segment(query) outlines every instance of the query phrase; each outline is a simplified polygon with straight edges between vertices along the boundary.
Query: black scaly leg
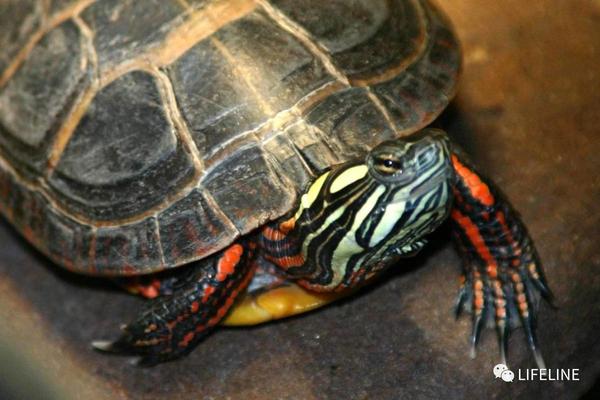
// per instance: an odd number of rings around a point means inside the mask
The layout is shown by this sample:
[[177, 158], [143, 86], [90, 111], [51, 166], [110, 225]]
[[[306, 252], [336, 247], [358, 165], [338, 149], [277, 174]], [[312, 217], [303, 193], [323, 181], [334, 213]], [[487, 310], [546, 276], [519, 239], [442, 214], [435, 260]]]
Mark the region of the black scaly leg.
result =
[[195, 267], [186, 268], [179, 268], [163, 271], [153, 274], [128, 277], [120, 277], [114, 279], [115, 283], [127, 291], [132, 294], [139, 295], [148, 299], [153, 299], [167, 295], [171, 295], [197, 278], [198, 271]]
[[254, 267], [252, 246], [239, 242], [216, 254], [197, 262], [190, 266], [193, 270], [181, 280], [171, 295], [164, 295], [152, 300], [147, 308], [134, 322], [123, 327], [123, 332], [120, 338], [114, 342], [99, 341], [92, 343], [96, 349], [120, 354], [141, 356], [134, 362], [138, 365], [149, 366], [179, 358], [194, 349], [205, 336], [224, 318], [238, 296], [247, 286], [253, 275]]
[[526, 333], [529, 346], [534, 355], [538, 368], [545, 368], [536, 338], [536, 300], [538, 291], [547, 301], [552, 302], [552, 295], [548, 287], [533, 243], [520, 218], [508, 202], [492, 183], [485, 180], [468, 164], [453, 153], [452, 159], [456, 180], [453, 190], [455, 203], [451, 215], [454, 225], [454, 236], [458, 247], [464, 257], [464, 270], [463, 283], [458, 296], [456, 311], [458, 315], [467, 301], [471, 303], [473, 323], [473, 331], [471, 336], [472, 354], [474, 354], [481, 330], [489, 314], [493, 312], [500, 348], [502, 363], [506, 364], [506, 355], [509, 331], [512, 319], [519, 317]]

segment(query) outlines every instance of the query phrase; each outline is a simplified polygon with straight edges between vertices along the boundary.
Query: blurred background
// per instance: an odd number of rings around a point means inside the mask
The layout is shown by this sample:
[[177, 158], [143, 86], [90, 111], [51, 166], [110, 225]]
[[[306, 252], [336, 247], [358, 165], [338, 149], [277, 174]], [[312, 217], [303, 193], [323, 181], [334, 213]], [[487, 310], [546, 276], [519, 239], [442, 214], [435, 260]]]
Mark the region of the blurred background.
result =
[[[8, 224], [0, 220], [0, 398], [45, 399], [138, 399], [151, 398], [188, 399], [299, 399], [504, 398], [571, 399], [594, 396], [592, 388], [600, 372], [600, 178], [600, 0], [551, 1], [545, 0], [486, 2], [471, 0], [438, 0], [438, 4], [451, 18], [463, 46], [464, 65], [457, 98], [438, 121], [468, 152], [486, 174], [493, 177], [521, 213], [537, 245], [559, 310], [541, 305], [539, 338], [548, 367], [580, 369], [580, 382], [503, 382], [493, 379], [492, 368], [498, 359], [495, 333], [485, 332], [476, 360], [468, 358], [469, 317], [455, 322], [450, 310], [456, 294], [460, 261], [443, 231], [437, 234], [435, 243], [409, 265], [404, 273], [397, 273], [353, 299], [312, 314], [251, 329], [228, 329], [213, 335], [186, 359], [149, 369], [133, 368], [125, 359], [98, 354], [90, 349], [90, 340], [109, 337], [120, 323], [132, 318], [142, 301], [116, 290], [106, 282], [73, 276], [58, 270], [23, 241]], [[535, 367], [520, 329], [511, 335], [509, 361], [512, 369]]]

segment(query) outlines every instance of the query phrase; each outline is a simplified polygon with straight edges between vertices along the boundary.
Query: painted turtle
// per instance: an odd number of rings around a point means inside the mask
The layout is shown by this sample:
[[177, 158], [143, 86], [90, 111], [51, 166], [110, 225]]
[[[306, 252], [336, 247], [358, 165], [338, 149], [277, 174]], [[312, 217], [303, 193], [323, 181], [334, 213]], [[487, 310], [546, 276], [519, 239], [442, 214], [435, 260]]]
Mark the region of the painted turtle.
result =
[[520, 219], [496, 188], [474, 170], [443, 132], [424, 128], [443, 110], [454, 94], [460, 62], [459, 46], [446, 18], [426, 0], [372, 1], [259, 0], [75, 1], [3, 2], [0, 69], [0, 211], [27, 239], [58, 264], [78, 273], [114, 277], [130, 290], [154, 299], [116, 342], [94, 342], [97, 349], [137, 355], [140, 363], [150, 365], [187, 355], [218, 323], [252, 324], [303, 312], [329, 302], [361, 286], [423, 247], [426, 236], [450, 216], [457, 244], [465, 259], [464, 280], [456, 308], [468, 307], [473, 313], [473, 349], [487, 317], [495, 321], [503, 362], [512, 318], [519, 316], [539, 366], [544, 366], [535, 337], [534, 304], [538, 293], [551, 298], [533, 244]]

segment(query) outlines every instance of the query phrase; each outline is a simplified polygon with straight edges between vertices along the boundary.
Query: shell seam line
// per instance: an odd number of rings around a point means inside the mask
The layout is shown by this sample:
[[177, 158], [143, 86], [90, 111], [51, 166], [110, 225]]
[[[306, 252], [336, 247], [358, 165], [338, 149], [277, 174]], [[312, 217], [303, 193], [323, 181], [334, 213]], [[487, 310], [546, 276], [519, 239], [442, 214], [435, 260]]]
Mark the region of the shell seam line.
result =
[[300, 161], [304, 168], [309, 174], [311, 177], [315, 177], [318, 171], [313, 170], [310, 164], [310, 162], [301, 151], [289, 136], [288, 132], [284, 132], [281, 136], [284, 138], [292, 150], [296, 155]]
[[386, 121], [397, 137], [399, 135], [399, 131], [397, 126], [393, 120], [386, 106], [382, 102], [380, 98], [374, 93], [370, 87], [366, 87], [367, 95], [371, 101], [380, 112], [383, 116]]
[[320, 60], [328, 72], [345, 85], [349, 87], [350, 83], [348, 77], [335, 65], [328, 52], [301, 26], [289, 18], [282, 12], [266, 0], [257, 0], [257, 2], [270, 18], [274, 22], [283, 29], [291, 34], [297, 39], [316, 57]]
[[256, 99], [258, 104], [264, 113], [271, 116], [274, 112], [270, 104], [266, 101], [257, 88], [249, 78], [250, 73], [246, 73], [244, 69], [236, 62], [234, 57], [224, 43], [215, 37], [211, 37], [210, 40], [212, 44], [229, 64], [235, 74], [240, 80], [244, 82], [246, 86], [250, 91], [253, 97]]
[[[101, 87], [105, 86], [127, 73], [144, 66], [166, 67], [171, 64], [199, 42], [207, 38], [228, 24], [243, 17], [253, 10], [256, 6], [253, 0], [231, 0], [227, 2], [214, 2], [198, 9], [186, 9], [187, 19], [171, 28], [167, 36], [160, 41], [156, 46], [150, 48], [131, 59], [126, 60], [112, 67], [103, 73], [101, 77]], [[222, 17], [218, 20], [216, 16]]]
[[[258, 3], [271, 19], [283, 29], [291, 34], [297, 39], [316, 57], [320, 60], [328, 72], [347, 87], [353, 87], [350, 80], [335, 64], [329, 52], [313, 38], [311, 34], [298, 24], [289, 18], [282, 12], [266, 0], [257, 0]], [[398, 132], [396, 125], [391, 118], [390, 114], [381, 101], [367, 86], [367, 95], [369, 99], [375, 107], [381, 114], [397, 136]]]
[[185, 0], [176, 0], [185, 10], [189, 12], [193, 11], [193, 7]]
[[[406, 136], [406, 130], [401, 130], [399, 129], [391, 116], [389, 109], [385, 106], [380, 97], [372, 89], [368, 84], [370, 82], [366, 81], [367, 82], [356, 82], [362, 85], [366, 83], [365, 87], [367, 91], [368, 96], [375, 106], [380, 112], [393, 131], [396, 137]], [[421, 3], [413, 0], [412, 2], [416, 11], [420, 16], [420, 21], [425, 21], [428, 25], [429, 19], [424, 10]], [[420, 57], [414, 57], [409, 60], [402, 62], [398, 67], [393, 69], [401, 68], [408, 74], [407, 68]], [[427, 46], [427, 40], [421, 40], [422, 46]], [[425, 26], [422, 31], [427, 31], [429, 26]], [[421, 54], [421, 51], [418, 51], [413, 54]], [[400, 72], [397, 70], [396, 75]], [[376, 81], [372, 83], [378, 82]]]
[[88, 55], [87, 61], [91, 63], [93, 67], [94, 78], [99, 80], [98, 73], [98, 56], [93, 42], [94, 38], [94, 33], [87, 23], [78, 15], [75, 15], [72, 19], [79, 29], [83, 36], [85, 41], [86, 48]]
[[243, 132], [223, 142], [219, 149], [214, 150], [207, 154], [207, 158], [212, 158], [219, 153], [224, 151], [234, 143], [244, 140], [248, 136], [255, 136], [258, 142], [263, 142], [269, 139], [268, 133], [277, 130], [283, 130], [287, 127], [294, 124], [298, 118], [309, 107], [317, 101], [320, 100], [323, 93], [328, 94], [335, 93], [340, 89], [338, 81], [332, 80], [315, 89], [311, 92], [300, 99], [291, 107], [279, 112], [254, 128]]
[[199, 174], [203, 169], [203, 162], [198, 148], [185, 121], [178, 105], [174, 89], [171, 81], [168, 75], [155, 66], [149, 70], [155, 77], [159, 85], [159, 90], [161, 94], [163, 103], [167, 110], [168, 117], [179, 136], [178, 137], [188, 149], [191, 154], [196, 171]]
[[34, 32], [22, 48], [17, 53], [14, 58], [12, 63], [4, 70], [0, 76], [0, 88], [2, 88], [18, 70], [34, 48], [44, 36], [59, 25], [71, 18], [79, 14], [97, 0], [83, 0], [78, 2], [77, 2], [53, 15], [39, 28]]
[[218, 205], [217, 201], [215, 199], [212, 194], [206, 188], [202, 188], [202, 195], [207, 202], [210, 206], [212, 210], [219, 214], [222, 217], [221, 222], [227, 222], [228, 228], [233, 230], [237, 233], [238, 237], [242, 234], [237, 227], [233, 222]]
[[99, 89], [98, 70], [98, 58], [93, 42], [94, 33], [88, 25], [77, 15], [71, 18], [78, 28], [85, 42], [85, 48], [83, 48], [82, 65], [90, 64], [92, 76], [89, 84], [80, 94], [56, 133], [49, 148], [47, 163], [47, 168], [44, 174], [44, 179], [47, 181], [53, 173], [61, 158], [63, 153], [79, 122], [87, 110], [90, 103]]
[[157, 239], [157, 245], [160, 255], [160, 261], [163, 268], [167, 265], [166, 264], [165, 257], [162, 244], [162, 239], [161, 239], [159, 222], [158, 217], [152, 219], [154, 219], [154, 226], [155, 232]]

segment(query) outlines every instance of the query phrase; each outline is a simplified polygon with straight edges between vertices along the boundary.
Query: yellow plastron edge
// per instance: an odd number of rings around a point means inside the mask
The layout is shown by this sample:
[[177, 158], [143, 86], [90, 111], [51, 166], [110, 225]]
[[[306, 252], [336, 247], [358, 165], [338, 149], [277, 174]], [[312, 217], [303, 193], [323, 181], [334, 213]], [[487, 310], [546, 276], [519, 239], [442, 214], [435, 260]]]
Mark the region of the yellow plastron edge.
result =
[[245, 294], [243, 298], [233, 308], [225, 319], [221, 324], [227, 326], [241, 326], [254, 325], [307, 312], [323, 306], [340, 298], [344, 297], [349, 293], [322, 293], [310, 292], [294, 284], [288, 286], [278, 287], [256, 295], [252, 294]]

